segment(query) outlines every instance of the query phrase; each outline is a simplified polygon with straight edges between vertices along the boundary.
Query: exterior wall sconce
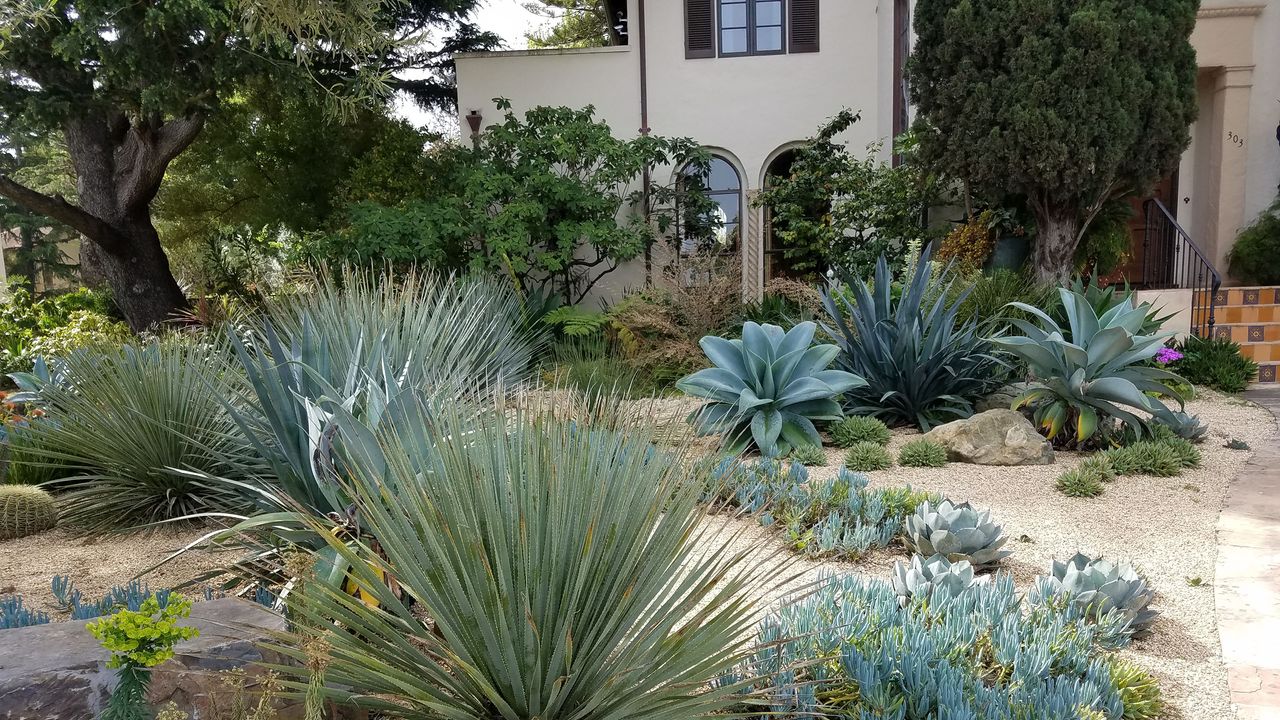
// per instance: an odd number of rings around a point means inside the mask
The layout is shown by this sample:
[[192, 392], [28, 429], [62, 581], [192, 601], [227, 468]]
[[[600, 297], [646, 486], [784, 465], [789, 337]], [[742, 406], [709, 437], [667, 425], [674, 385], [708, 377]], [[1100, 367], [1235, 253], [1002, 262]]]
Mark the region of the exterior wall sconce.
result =
[[471, 132], [472, 144], [478, 147], [479, 141], [480, 130], [483, 119], [483, 117], [480, 111], [474, 109], [469, 111], [465, 117]]

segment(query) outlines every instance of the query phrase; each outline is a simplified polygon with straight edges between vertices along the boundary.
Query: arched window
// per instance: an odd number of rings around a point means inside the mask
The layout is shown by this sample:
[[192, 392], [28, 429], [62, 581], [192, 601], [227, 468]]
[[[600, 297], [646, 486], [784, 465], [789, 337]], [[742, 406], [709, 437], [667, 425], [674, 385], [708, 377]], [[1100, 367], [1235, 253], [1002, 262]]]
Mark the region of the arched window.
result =
[[689, 165], [681, 169], [681, 183], [686, 192], [703, 189], [712, 207], [701, 212], [689, 202], [677, 209], [681, 255], [688, 255], [703, 250], [717, 251], [726, 253], [736, 251], [739, 245], [741, 226], [742, 192], [741, 180], [735, 167], [722, 157], [713, 156], [706, 170]]
[[[772, 208], [766, 207], [764, 230], [765, 239], [764, 244], [765, 282], [778, 278], [795, 278], [803, 274], [796, 271], [787, 256], [787, 244], [782, 240], [781, 233], [785, 228], [781, 220], [774, 215]], [[774, 185], [774, 178], [786, 178], [789, 174], [797, 156], [796, 149], [782, 151], [768, 165], [764, 182], [766, 190]]]

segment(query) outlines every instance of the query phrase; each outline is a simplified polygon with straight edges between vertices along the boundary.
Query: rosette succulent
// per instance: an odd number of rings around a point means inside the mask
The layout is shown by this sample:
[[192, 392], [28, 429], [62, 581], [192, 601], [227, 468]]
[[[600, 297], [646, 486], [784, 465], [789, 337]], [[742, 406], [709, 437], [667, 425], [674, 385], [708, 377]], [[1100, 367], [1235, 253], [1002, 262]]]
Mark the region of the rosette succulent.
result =
[[700, 435], [725, 434], [728, 448], [737, 452], [752, 444], [767, 456], [783, 456], [796, 446], [823, 444], [813, 421], [837, 421], [845, 417], [836, 396], [866, 383], [860, 377], [844, 371], [827, 369], [840, 351], [834, 344], [811, 346], [817, 326], [812, 322], [803, 322], [785, 332], [779, 326], [745, 322], [741, 339], [728, 339], [712, 336], [703, 337], [699, 343], [714, 366], [680, 379], [676, 387], [690, 395], [710, 400], [688, 418]]
[[969, 561], [961, 560], [953, 563], [941, 555], [934, 555], [926, 559], [914, 554], [909, 563], [895, 561], [892, 578], [892, 583], [901, 605], [905, 606], [913, 599], [919, 597], [940, 601], [946, 598], [956, 597], [975, 583], [975, 572]]
[[1114, 562], [1101, 557], [1094, 558], [1078, 553], [1066, 562], [1053, 561], [1051, 575], [1043, 579], [1045, 587], [1056, 596], [1066, 597], [1073, 604], [1083, 609], [1088, 617], [1097, 618], [1115, 610], [1127, 618], [1132, 636], [1141, 637], [1147, 634], [1158, 613], [1148, 607], [1154, 596], [1154, 591], [1142, 577], [1127, 563]]
[[923, 556], [941, 555], [952, 562], [968, 561], [976, 571], [994, 564], [1013, 553], [1001, 549], [1008, 540], [1001, 526], [993, 522], [989, 511], [978, 511], [967, 503], [955, 504], [945, 499], [937, 503], [924, 502], [906, 520], [905, 542], [912, 551]]

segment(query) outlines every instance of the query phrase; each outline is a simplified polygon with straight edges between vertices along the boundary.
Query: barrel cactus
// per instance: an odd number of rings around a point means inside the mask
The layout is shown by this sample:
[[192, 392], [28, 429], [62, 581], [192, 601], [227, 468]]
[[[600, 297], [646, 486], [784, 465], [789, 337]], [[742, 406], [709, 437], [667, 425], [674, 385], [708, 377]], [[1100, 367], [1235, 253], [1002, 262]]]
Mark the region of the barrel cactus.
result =
[[1119, 612], [1129, 620], [1129, 628], [1133, 637], [1142, 637], [1150, 633], [1150, 627], [1159, 613], [1147, 608], [1154, 597], [1154, 591], [1148, 584], [1129, 564], [1110, 561], [1101, 557], [1094, 559], [1078, 553], [1066, 562], [1053, 561], [1051, 576], [1044, 578], [1045, 588], [1038, 590], [1039, 594], [1050, 592], [1055, 596], [1068, 598], [1071, 603], [1085, 610], [1086, 616], [1095, 618], [1113, 611]]
[[969, 562], [976, 571], [996, 563], [1013, 553], [1001, 549], [1008, 540], [1001, 526], [993, 523], [989, 511], [978, 511], [966, 503], [955, 504], [945, 499], [935, 504], [928, 501], [922, 503], [906, 521], [905, 542], [914, 553], [927, 557], [941, 555], [953, 563], [963, 560]]
[[53, 498], [46, 492], [38, 488], [24, 485], [1, 485], [0, 490], [0, 540], [13, 539], [45, 531], [53, 527], [57, 521], [57, 513]]
[[937, 601], [958, 596], [975, 583], [975, 575], [971, 563], [963, 560], [953, 563], [941, 555], [935, 555], [926, 559], [914, 554], [909, 564], [896, 560], [893, 570], [892, 583], [901, 605], [905, 606], [914, 598], [921, 597]]

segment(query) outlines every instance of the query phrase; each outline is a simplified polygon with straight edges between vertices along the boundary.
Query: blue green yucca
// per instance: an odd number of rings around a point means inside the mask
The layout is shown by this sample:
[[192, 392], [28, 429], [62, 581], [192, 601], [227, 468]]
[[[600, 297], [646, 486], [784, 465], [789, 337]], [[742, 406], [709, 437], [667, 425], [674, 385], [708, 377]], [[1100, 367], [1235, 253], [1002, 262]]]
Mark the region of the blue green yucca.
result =
[[220, 348], [171, 340], [141, 346], [78, 351], [54, 362], [57, 371], [22, 377], [26, 397], [45, 411], [45, 417], [26, 428], [32, 442], [26, 451], [33, 461], [57, 466], [60, 477], [49, 484], [61, 494], [59, 506], [63, 523], [92, 533], [174, 519], [201, 513], [243, 512], [253, 507], [253, 493], [240, 483], [263, 469], [224, 406], [225, 399], [243, 390]]
[[1068, 320], [1069, 332], [1044, 311], [1017, 302], [1013, 305], [1034, 317], [1039, 324], [1015, 318], [1010, 321], [1025, 335], [993, 338], [995, 345], [1025, 360], [1034, 378], [1030, 388], [1016, 399], [1015, 407], [1028, 405], [1034, 408], [1036, 422], [1051, 441], [1066, 427], [1074, 444], [1087, 443], [1100, 431], [1105, 436], [1115, 435], [1118, 421], [1140, 438], [1152, 434], [1152, 419], [1174, 425], [1179, 422], [1173, 411], [1153, 395], [1180, 398], [1172, 384], [1184, 382], [1174, 373], [1144, 364], [1160, 350], [1169, 333], [1141, 334], [1147, 322], [1149, 306], [1120, 303], [1100, 314], [1085, 296], [1066, 288], [1059, 290], [1062, 307]]
[[1085, 717], [1117, 720], [1130, 717], [1126, 701], [1147, 702], [1128, 689], [1132, 683], [1100, 648], [1122, 647], [1129, 639], [1121, 630], [1126, 619], [1114, 614], [1090, 624], [1083, 609], [1070, 604], [1023, 602], [1009, 574], [999, 573], [990, 583], [958, 583], [955, 593], [924, 593], [903, 604], [891, 583], [848, 575], [829, 576], [811, 596], [781, 608], [761, 625], [757, 637], [758, 653], [723, 680], [728, 685], [761, 675], [754, 685], [766, 695], [753, 701], [766, 706], [771, 713], [749, 712], [756, 705], [743, 705], [747, 717], [824, 717], [920, 719], [929, 718], [964, 718], [968, 720], [1078, 720]]
[[925, 431], [935, 425], [972, 415], [974, 401], [988, 395], [1003, 382], [1007, 367], [991, 353], [991, 343], [982, 336], [977, 318], [957, 323], [957, 313], [971, 290], [954, 291], [955, 278], [946, 270], [934, 272], [927, 250], [895, 300], [892, 277], [887, 261], [882, 257], [877, 263], [873, 281], [856, 280], [848, 284], [848, 292], [824, 291], [823, 302], [831, 324], [823, 328], [841, 348], [835, 365], [866, 380], [845, 394], [845, 410], [850, 414], [876, 416], [891, 425], [912, 424]]
[[[642, 430], [626, 436], [580, 423], [562, 423], [518, 409], [472, 415], [449, 406], [428, 410], [433, 422], [385, 433], [353, 455], [344, 487], [370, 535], [377, 538], [382, 556], [333, 540], [330, 547], [352, 563], [358, 585], [380, 603], [376, 609], [334, 588], [314, 583], [290, 601], [296, 629], [278, 645], [283, 654], [305, 660], [304, 646], [318, 637], [328, 646], [325, 693], [341, 701], [406, 718], [681, 720], [717, 713], [734, 701], [734, 687], [708, 688], [709, 682], [746, 658], [749, 631], [758, 613], [753, 598], [781, 580], [776, 558], [730, 549], [739, 531], [722, 529], [699, 504], [700, 484], [692, 480], [681, 457], [655, 448]], [[383, 569], [422, 607], [412, 609], [381, 580]], [[305, 678], [306, 669], [293, 666], [282, 670]]]

